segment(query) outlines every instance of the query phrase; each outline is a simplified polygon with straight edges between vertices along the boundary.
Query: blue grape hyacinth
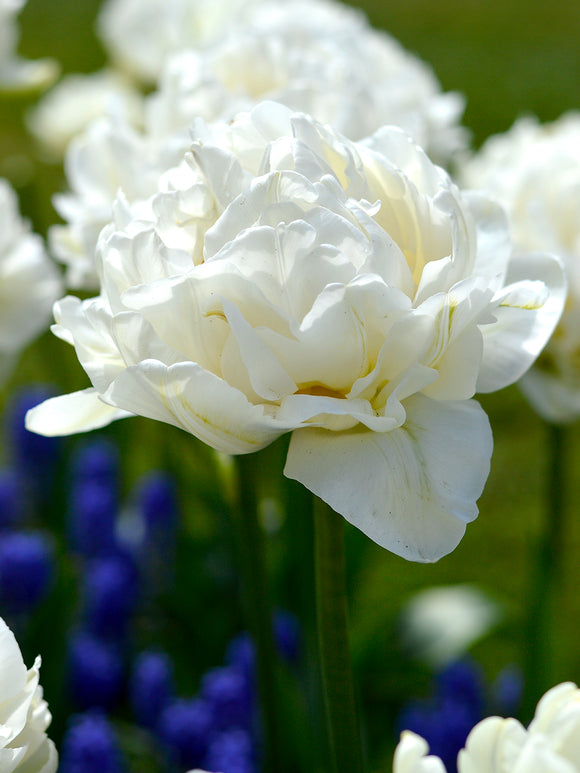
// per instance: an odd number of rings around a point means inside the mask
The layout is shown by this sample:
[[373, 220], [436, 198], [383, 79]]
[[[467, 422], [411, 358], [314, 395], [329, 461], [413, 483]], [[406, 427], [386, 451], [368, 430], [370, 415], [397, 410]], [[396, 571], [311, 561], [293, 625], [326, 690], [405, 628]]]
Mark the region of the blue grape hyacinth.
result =
[[104, 715], [96, 712], [89, 712], [82, 714], [78, 714], [71, 717], [62, 743], [59, 773], [126, 773], [126, 769], [111, 725]]
[[17, 531], [3, 534], [0, 538], [0, 599], [5, 610], [12, 614], [29, 612], [44, 599], [52, 588], [56, 572], [54, 550], [52, 540], [42, 532], [25, 532]]
[[517, 680], [517, 672], [512, 668], [501, 673], [494, 686], [490, 689], [478, 664], [467, 659], [451, 663], [436, 675], [431, 698], [411, 702], [404, 708], [398, 722], [399, 731], [409, 730], [424, 738], [429, 745], [430, 753], [440, 758], [449, 773], [456, 773], [458, 752], [464, 747], [468, 734], [477, 723], [492, 713], [509, 714], [516, 708], [521, 696], [521, 680]]

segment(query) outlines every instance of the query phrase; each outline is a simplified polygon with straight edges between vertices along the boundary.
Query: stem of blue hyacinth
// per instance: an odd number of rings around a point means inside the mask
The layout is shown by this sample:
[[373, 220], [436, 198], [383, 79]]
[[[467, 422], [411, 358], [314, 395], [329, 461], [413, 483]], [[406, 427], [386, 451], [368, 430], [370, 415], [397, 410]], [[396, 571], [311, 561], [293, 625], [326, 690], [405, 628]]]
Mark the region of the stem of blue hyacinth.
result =
[[530, 719], [537, 701], [546, 690], [553, 685], [554, 655], [553, 651], [554, 605], [562, 572], [565, 519], [565, 482], [567, 433], [566, 428], [560, 425], [547, 424], [548, 448], [547, 486], [545, 504], [546, 514], [535, 563], [528, 613], [528, 627], [526, 639], [526, 654], [525, 685], [523, 714], [525, 719]]
[[267, 577], [265, 551], [265, 536], [258, 518], [258, 501], [256, 491], [256, 464], [254, 455], [240, 455], [235, 457], [237, 472], [237, 506], [233, 515], [238, 546], [238, 560], [241, 579], [243, 604], [247, 625], [255, 646], [257, 674], [264, 742], [263, 770], [267, 773], [277, 773], [285, 769], [283, 754], [278, 697], [277, 662], [272, 631], [272, 614]]
[[315, 563], [317, 620], [321, 673], [330, 745], [335, 773], [363, 773], [363, 758], [359, 724], [356, 709], [348, 636], [347, 603], [345, 573], [344, 520], [325, 503], [316, 497], [314, 505], [315, 533]]

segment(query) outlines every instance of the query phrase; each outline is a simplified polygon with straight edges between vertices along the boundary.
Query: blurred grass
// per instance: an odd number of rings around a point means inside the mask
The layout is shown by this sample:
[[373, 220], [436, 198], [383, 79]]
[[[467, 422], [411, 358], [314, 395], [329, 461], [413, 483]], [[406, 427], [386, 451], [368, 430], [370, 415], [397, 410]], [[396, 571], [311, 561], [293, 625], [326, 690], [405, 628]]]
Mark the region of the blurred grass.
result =
[[580, 4], [575, 0], [555, 0], [549, 3], [538, 0], [400, 0], [394, 2], [381, 2], [377, 0], [361, 0], [360, 4], [375, 25], [387, 29], [407, 47], [431, 63], [444, 88], [463, 92], [468, 99], [464, 122], [473, 130], [476, 146], [491, 134], [506, 130], [520, 114], [532, 112], [545, 121], [555, 119], [562, 111], [580, 107], [580, 58], [578, 50], [578, 38], [580, 31]]
[[[542, 524], [546, 470], [546, 430], [515, 388], [482, 399], [494, 429], [495, 445], [491, 474], [480, 502], [480, 515], [454, 553], [434, 565], [410, 564], [380, 549], [350, 526], [347, 535], [352, 591], [353, 648], [371, 748], [376, 750], [377, 769], [389, 770], [393, 718], [397, 707], [414, 688], [419, 694], [426, 689], [428, 673], [402, 666], [396, 638], [396, 619], [402, 604], [414, 591], [431, 584], [471, 582], [486, 590], [501, 603], [505, 613], [503, 625], [473, 650], [492, 678], [509, 662], [521, 662], [526, 643], [523, 631], [534, 544]], [[506, 130], [521, 113], [532, 112], [549, 121], [565, 110], [580, 107], [580, 4], [575, 0], [438, 0], [401, 0], [387, 3], [360, 0], [374, 24], [392, 32], [404, 45], [431, 63], [444, 88], [462, 91], [468, 100], [464, 119], [478, 145], [491, 133]], [[228, 531], [224, 521], [215, 520], [216, 499], [211, 492], [212, 465], [201, 444], [177, 430], [135, 418], [108, 430], [122, 447], [126, 490], [146, 470], [159, 464], [178, 472], [183, 502], [197, 502], [184, 516], [189, 552], [173, 600], [167, 600], [165, 636], [170, 639], [171, 626], [191, 619], [173, 646], [181, 664], [181, 675], [192, 690], [202, 668], [219, 663], [227, 639], [240, 623], [238, 616], [221, 624], [217, 614], [211, 615], [211, 625], [200, 619], [206, 604], [232, 609], [227, 559], [215, 546]], [[21, 16], [21, 53], [28, 57], [55, 56], [66, 71], [89, 71], [100, 67], [105, 58], [91, 27], [98, 4], [95, 0], [30, 0]], [[29, 102], [15, 99], [0, 106], [0, 175], [8, 176], [20, 189], [23, 209], [43, 232], [55, 216], [47, 204], [50, 193], [63, 185], [59, 169], [41, 164], [21, 122]], [[565, 580], [556, 608], [557, 679], [580, 679], [580, 656], [577, 645], [580, 616], [579, 576], [580, 524], [576, 504], [580, 499], [580, 435], [577, 424], [571, 428]], [[26, 352], [16, 373], [2, 396], [3, 402], [19, 383], [50, 381], [59, 392], [83, 387], [87, 383], [71, 349], [47, 334]], [[306, 614], [307, 601], [296, 601], [295, 557], [288, 554], [289, 524], [271, 538], [272, 565], [278, 603]], [[198, 597], [190, 590], [211, 564], [215, 575], [224, 578], [224, 590], [207, 590]], [[202, 562], [201, 550], [210, 543], [213, 553]], [[192, 651], [199, 660], [187, 670]], [[281, 463], [283, 443], [273, 455]], [[201, 569], [190, 562], [196, 551]], [[395, 659], [400, 667], [388, 668]]]

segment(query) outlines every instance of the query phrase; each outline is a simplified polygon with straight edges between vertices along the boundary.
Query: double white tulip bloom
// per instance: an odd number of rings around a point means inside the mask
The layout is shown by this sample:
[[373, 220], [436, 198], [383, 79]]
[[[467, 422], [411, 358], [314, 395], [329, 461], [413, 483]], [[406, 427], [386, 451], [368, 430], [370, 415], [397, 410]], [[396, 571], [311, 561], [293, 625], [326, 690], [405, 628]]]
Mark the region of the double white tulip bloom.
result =
[[51, 721], [51, 716], [39, 682], [40, 657], [36, 658], [33, 668], [26, 670], [19, 647], [13, 634], [4, 621], [0, 618], [0, 770], [4, 773], [55, 773], [59, 761], [53, 742], [47, 737], [45, 732]]
[[522, 250], [545, 250], [561, 256], [568, 278], [569, 293], [566, 307], [559, 326], [542, 356], [521, 382], [522, 389], [539, 414], [551, 422], [569, 422], [580, 418], [580, 113], [568, 113], [557, 121], [544, 125], [531, 118], [520, 119], [507, 134], [494, 136], [487, 141], [479, 153], [464, 165], [462, 176], [466, 186], [482, 188], [498, 199], [508, 212], [515, 244]]
[[513, 257], [504, 214], [482, 196], [464, 195], [402, 131], [387, 127], [365, 141], [354, 143], [311, 118], [275, 103], [264, 103], [229, 124], [194, 124], [191, 148], [181, 163], [161, 176], [156, 194], [131, 206], [119, 195], [113, 221], [102, 231], [96, 253], [102, 293], [84, 302], [69, 296], [55, 305], [56, 334], [74, 346], [93, 387], [45, 402], [28, 414], [28, 428], [44, 434], [64, 434], [96, 428], [132, 413], [180, 426], [221, 452], [240, 455], [263, 448], [284, 433], [292, 432], [285, 470], [379, 544], [408, 559], [431, 562], [454, 548], [477, 513], [476, 503], [488, 475], [493, 442], [488, 418], [472, 397], [476, 390], [490, 392], [516, 381], [532, 363], [556, 325], [564, 303], [565, 283], [559, 261], [546, 255]]
[[[459, 752], [457, 763], [459, 773], [576, 773], [580, 768], [580, 691], [573, 683], [563, 683], [549, 690], [538, 703], [535, 715], [527, 730], [514, 718], [489, 717], [477, 724], [468, 736], [465, 748]], [[424, 739], [406, 730], [396, 750], [393, 769], [394, 773], [445, 773], [445, 767], [438, 757], [427, 754], [428, 746]]]

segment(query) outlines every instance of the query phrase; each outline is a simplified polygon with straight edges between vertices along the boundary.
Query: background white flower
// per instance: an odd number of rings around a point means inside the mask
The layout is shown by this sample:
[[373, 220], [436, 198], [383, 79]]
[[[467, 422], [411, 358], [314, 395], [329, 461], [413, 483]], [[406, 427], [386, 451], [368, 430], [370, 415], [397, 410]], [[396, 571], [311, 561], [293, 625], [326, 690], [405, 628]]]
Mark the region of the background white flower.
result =
[[417, 593], [406, 603], [401, 612], [401, 633], [403, 644], [415, 656], [425, 660], [436, 669], [442, 668], [445, 664], [462, 656], [473, 643], [485, 635], [500, 619], [500, 610], [498, 604], [475, 586], [463, 584], [427, 588]]
[[26, 3], [26, 0], [0, 0], [0, 91], [19, 91], [25, 89], [45, 88], [52, 83], [58, 74], [58, 66], [54, 60], [46, 59], [31, 61], [20, 58], [17, 53], [19, 34], [16, 17]]
[[73, 140], [66, 155], [65, 167], [71, 191], [55, 195], [53, 204], [66, 223], [52, 226], [49, 230], [49, 243], [52, 254], [66, 265], [66, 283], [69, 288], [98, 290], [99, 282], [95, 261], [96, 246], [100, 231], [112, 218], [114, 201], [120, 190], [127, 201], [135, 202], [148, 197], [156, 192], [158, 180], [163, 172], [179, 161], [190, 144], [189, 132], [185, 131], [163, 138], [142, 133], [124, 120], [103, 120], [93, 123], [87, 131]]
[[[141, 133], [134, 118], [125, 122], [119, 108], [114, 119], [76, 138], [65, 161], [70, 191], [55, 197], [54, 205], [66, 224], [54, 226], [49, 234], [52, 253], [67, 266], [67, 282], [71, 288], [99, 289], [94, 260], [97, 234], [112, 217], [112, 202], [120, 187], [130, 203], [155, 192], [147, 182], [156, 167], [158, 174], [168, 167], [168, 157], [176, 158], [190, 146], [189, 125], [199, 116], [209, 121], [228, 120], [263, 99], [273, 99], [331, 125], [351, 139], [361, 139], [388, 123], [403, 128], [440, 163], [447, 162], [465, 144], [466, 134], [458, 124], [464, 101], [457, 93], [443, 93], [430, 67], [404, 49], [389, 35], [372, 29], [363, 15], [341, 4], [314, 0], [287, 5], [272, 0], [243, 6], [214, 3], [212, 13], [225, 15], [240, 22], [235, 28], [224, 31], [204, 51], [191, 48], [201, 43], [193, 33], [188, 44], [186, 16], [196, 17], [206, 8], [204, 3], [163, 4], [163, 17], [155, 3], [139, 3], [139, 18], [130, 34], [141, 37], [148, 64], [152, 61], [151, 50], [159, 39], [158, 28], [177, 26], [165, 53], [157, 87], [145, 101], [145, 125]], [[77, 120], [71, 121], [68, 115], [86, 117], [86, 102], [93, 90], [82, 91], [80, 106], [75, 107], [75, 95], [67, 86], [64, 108], [60, 85], [45, 99], [36, 115], [36, 135], [53, 145], [61, 143], [78, 129]], [[104, 18], [124, 13], [131, 17], [138, 7], [126, 2], [113, 2], [105, 9]], [[130, 36], [122, 44], [130, 48]], [[147, 40], [155, 29], [154, 40]]]
[[0, 770], [4, 773], [53, 773], [57, 770], [58, 758], [53, 742], [47, 737], [45, 732], [51, 721], [51, 716], [39, 682], [40, 657], [37, 657], [33, 667], [27, 671], [19, 647], [13, 634], [4, 621], [0, 617]]
[[[247, 22], [254, 8], [260, 8], [271, 0], [181, 0], [105, 0], [98, 18], [98, 28], [101, 38], [113, 61], [143, 81], [152, 84], [156, 82], [169, 55], [182, 50], [206, 48], [225, 36], [231, 29]], [[313, 0], [312, 6], [323, 5], [326, 0]], [[346, 8], [344, 12], [354, 19], [357, 12], [348, 12]]]
[[[563, 683], [549, 690], [538, 703], [535, 715], [527, 730], [514, 718], [490, 717], [479, 722], [469, 734], [465, 747], [458, 754], [458, 773], [537, 773], [544, 772], [574, 773], [580, 769], [580, 690], [572, 683]], [[424, 739], [405, 730], [395, 753], [393, 773], [446, 773], [443, 764], [437, 757], [427, 756], [428, 747]]]
[[547, 256], [513, 260], [503, 211], [480, 196], [463, 197], [448, 177], [401, 131], [388, 127], [362, 143], [354, 143], [308, 117], [275, 103], [264, 103], [229, 124], [195, 124], [191, 153], [158, 179], [158, 194], [130, 206], [122, 196], [116, 200], [114, 221], [102, 231], [97, 254], [102, 294], [84, 302], [69, 296], [55, 306], [56, 334], [72, 344], [94, 387], [47, 402], [29, 413], [29, 428], [49, 435], [94, 429], [132, 412], [180, 426], [221, 452], [236, 454], [260, 450], [286, 431], [292, 434], [285, 470], [382, 546], [413, 560], [434, 560], [454, 548], [477, 513], [476, 503], [488, 474], [492, 442], [487, 416], [472, 398], [476, 390], [490, 392], [518, 379], [537, 355], [561, 315], [565, 289], [560, 263]]
[[62, 292], [62, 282], [56, 267], [46, 254], [42, 240], [38, 235], [32, 233], [27, 223], [20, 217], [16, 196], [7, 181], [0, 179], [0, 382], [8, 377], [21, 350], [49, 326], [52, 305]]
[[524, 251], [536, 250], [553, 252], [562, 258], [568, 277], [569, 293], [564, 315], [550, 342], [534, 367], [521, 382], [522, 389], [540, 415], [552, 422], [568, 422], [580, 417], [580, 113], [568, 113], [554, 123], [543, 125], [533, 118], [520, 119], [507, 134], [491, 137], [477, 155], [465, 163], [461, 176], [465, 185], [486, 190], [496, 197], [507, 209], [515, 242]]
[[431, 68], [416, 56], [408, 52], [390, 35], [372, 28], [363, 16], [342, 5], [299, 0], [291, 5], [270, 2], [259, 5], [250, 19], [203, 51], [189, 50], [169, 57], [158, 81], [158, 92], [151, 101], [151, 122], [164, 134], [187, 125], [198, 115], [208, 120], [230, 120], [236, 113], [250, 108], [257, 101], [269, 98], [311, 115], [322, 123], [328, 123], [351, 139], [362, 139], [386, 124], [396, 125], [408, 132], [437, 162], [446, 162], [466, 144], [466, 131], [458, 123], [464, 107], [464, 99], [457, 93], [443, 93]]
[[27, 126], [43, 149], [47, 151], [51, 160], [61, 160], [71, 140], [82, 132], [94, 120], [108, 115], [125, 122], [132, 126], [140, 126], [142, 122], [143, 98], [126, 77], [114, 70], [101, 70], [93, 73], [67, 75], [44, 96], [27, 116]]

